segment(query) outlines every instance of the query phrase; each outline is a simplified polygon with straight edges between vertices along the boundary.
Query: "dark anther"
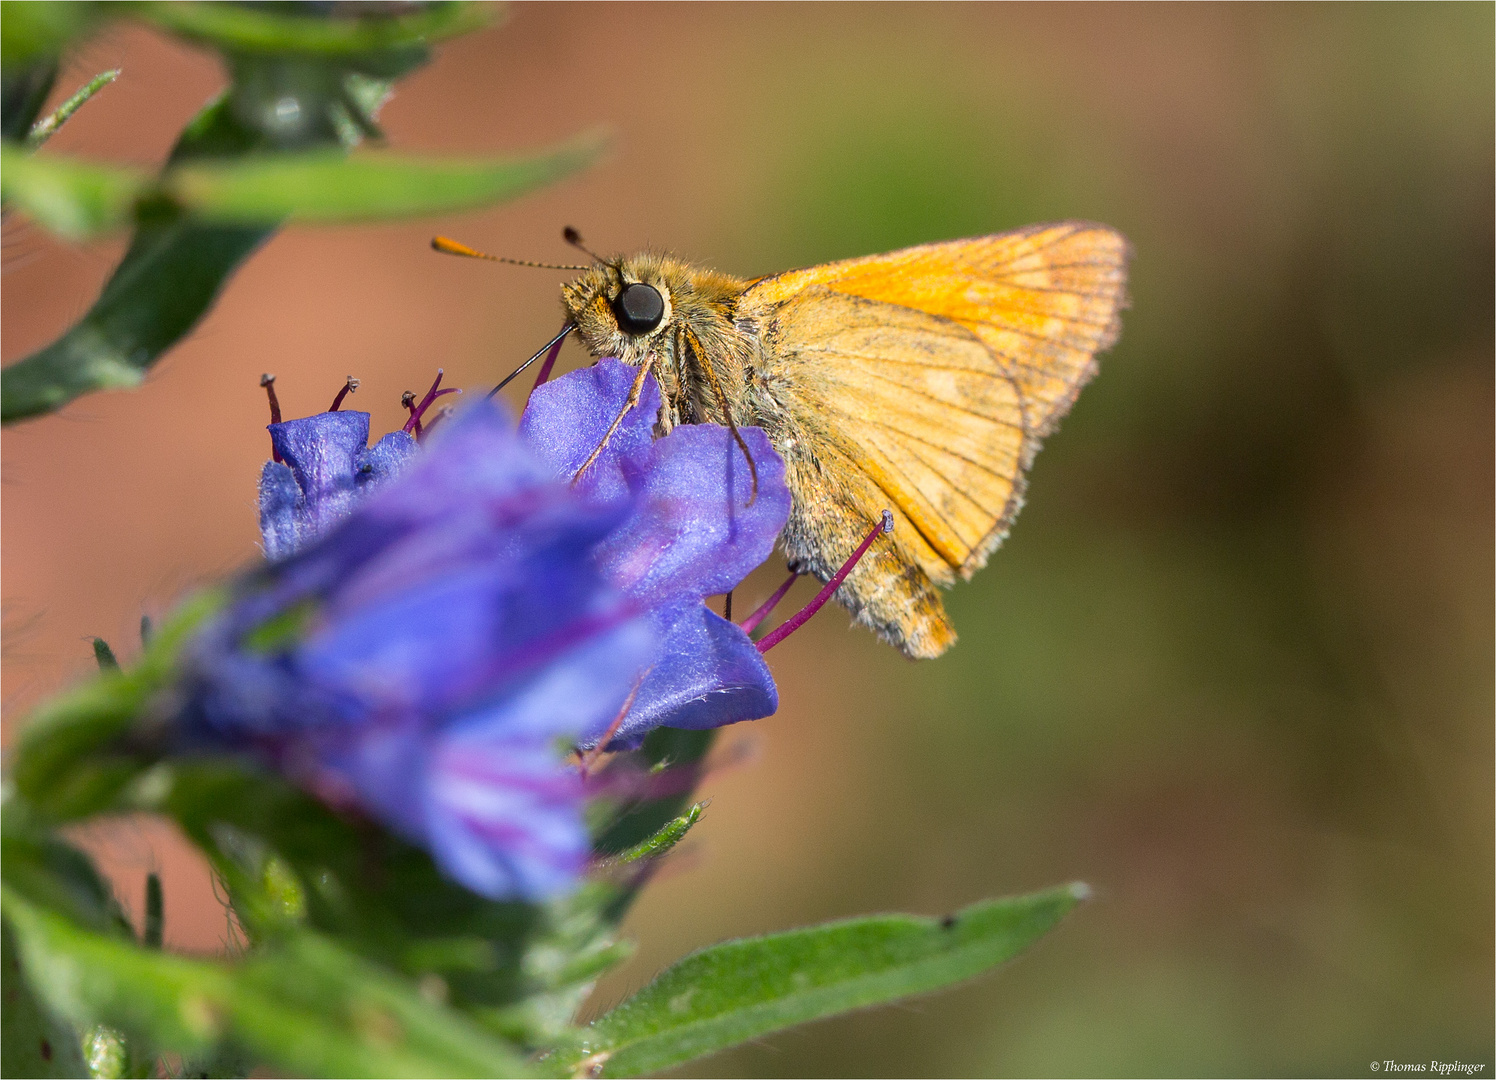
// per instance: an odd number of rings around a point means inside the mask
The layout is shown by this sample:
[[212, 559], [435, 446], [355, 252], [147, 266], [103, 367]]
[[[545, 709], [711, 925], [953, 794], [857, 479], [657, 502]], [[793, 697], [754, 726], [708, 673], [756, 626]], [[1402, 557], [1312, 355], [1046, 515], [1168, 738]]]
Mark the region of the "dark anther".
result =
[[661, 322], [664, 312], [664, 301], [658, 290], [647, 284], [637, 282], [624, 287], [615, 304], [617, 316], [623, 329], [632, 334], [642, 334], [654, 330]]
[[439, 389], [444, 373], [443, 369], [439, 369], [434, 382], [424, 397], [417, 404], [414, 393], [407, 391], [402, 398], [402, 403], [410, 412], [410, 417], [402, 429], [408, 434], [412, 434], [419, 440], [423, 434], [422, 420], [425, 413], [436, 399], [447, 394], [462, 392], [455, 388]]

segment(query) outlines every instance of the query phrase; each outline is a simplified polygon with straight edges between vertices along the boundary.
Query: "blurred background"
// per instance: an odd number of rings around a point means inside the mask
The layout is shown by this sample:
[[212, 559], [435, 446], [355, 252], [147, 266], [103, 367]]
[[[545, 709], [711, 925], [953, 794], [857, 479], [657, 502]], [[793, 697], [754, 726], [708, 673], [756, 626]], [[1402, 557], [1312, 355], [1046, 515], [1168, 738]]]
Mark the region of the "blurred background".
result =
[[[559, 232], [569, 223], [605, 252], [658, 246], [743, 276], [1060, 217], [1116, 225], [1134, 242], [1133, 303], [1121, 341], [1035, 465], [1028, 506], [990, 567], [948, 599], [962, 641], [943, 659], [913, 665], [830, 609], [773, 656], [784, 702], [778, 716], [728, 732], [748, 758], [707, 778], [708, 815], [627, 922], [639, 955], [598, 989], [595, 1009], [614, 1001], [684, 952], [719, 939], [889, 908], [940, 914], [982, 897], [1085, 879], [1097, 896], [1026, 957], [948, 994], [799, 1030], [690, 1067], [691, 1075], [1369, 1074], [1372, 1060], [1492, 1062], [1493, 1042], [1493, 25], [1492, 6], [516, 5], [503, 25], [442, 46], [433, 65], [405, 81], [382, 117], [395, 147], [461, 152], [533, 149], [604, 121], [617, 132], [612, 157], [579, 178], [497, 211], [411, 225], [282, 232], [233, 279], [213, 314], [136, 392], [96, 395], [3, 433], [4, 704], [8, 731], [40, 697], [90, 672], [92, 634], [133, 656], [139, 617], [258, 557], [253, 484], [268, 449], [260, 372], [273, 371], [288, 417], [323, 410], [349, 373], [378, 433], [400, 424], [400, 391], [423, 389], [440, 365], [457, 386], [489, 385], [559, 328], [558, 273], [444, 259], [425, 246], [437, 230], [501, 255], [571, 262]], [[124, 72], [53, 141], [58, 151], [153, 163], [224, 77], [212, 58], [143, 31], [115, 27], [74, 55], [56, 97], [108, 66]], [[3, 354], [7, 363], [48, 342], [86, 309], [123, 246], [67, 247], [13, 220], [4, 243]], [[162, 825], [130, 820], [87, 832], [134, 909], [148, 868], [166, 870], [167, 939], [183, 949], [217, 949], [227, 931], [205, 871]], [[772, 562], [738, 594], [748, 611], [783, 572]]]

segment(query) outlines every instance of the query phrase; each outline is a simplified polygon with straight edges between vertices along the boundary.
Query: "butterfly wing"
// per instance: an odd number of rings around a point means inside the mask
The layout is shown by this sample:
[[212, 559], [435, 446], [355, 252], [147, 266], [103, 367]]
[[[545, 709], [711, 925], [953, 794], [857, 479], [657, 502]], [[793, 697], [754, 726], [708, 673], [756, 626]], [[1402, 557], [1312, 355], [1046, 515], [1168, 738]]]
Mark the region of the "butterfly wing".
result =
[[[1066, 222], [971, 239], [932, 244], [780, 274], [752, 283], [739, 302], [739, 315], [758, 322], [766, 358], [825, 419], [826, 431], [913, 524], [923, 540], [919, 559], [936, 582], [973, 574], [1002, 539], [1021, 502], [1023, 477], [1044, 435], [1051, 431], [1096, 369], [1095, 355], [1116, 341], [1125, 299], [1127, 241], [1113, 229], [1088, 223]], [[950, 569], [931, 564], [928, 554], [936, 554]]]

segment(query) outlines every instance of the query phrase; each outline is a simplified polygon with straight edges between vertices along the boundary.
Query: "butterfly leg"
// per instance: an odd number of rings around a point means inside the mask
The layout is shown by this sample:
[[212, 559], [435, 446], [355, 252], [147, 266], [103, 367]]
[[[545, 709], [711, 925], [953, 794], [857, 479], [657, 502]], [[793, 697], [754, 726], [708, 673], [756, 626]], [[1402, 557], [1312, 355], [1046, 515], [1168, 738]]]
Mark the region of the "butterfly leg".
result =
[[575, 484], [586, 470], [597, 460], [628, 413], [637, 406], [641, 397], [645, 381], [653, 364], [654, 358], [652, 352], [641, 362], [637, 374], [622, 408], [610, 425], [599, 444], [577, 470], [570, 483]]
[[704, 372], [722, 411], [727, 428], [743, 454], [750, 469], [751, 481], [750, 496], [747, 505], [751, 506], [756, 499], [758, 484], [756, 464], [734, 421], [731, 407], [714, 366], [694, 333], [687, 329], [683, 332], [685, 340]]

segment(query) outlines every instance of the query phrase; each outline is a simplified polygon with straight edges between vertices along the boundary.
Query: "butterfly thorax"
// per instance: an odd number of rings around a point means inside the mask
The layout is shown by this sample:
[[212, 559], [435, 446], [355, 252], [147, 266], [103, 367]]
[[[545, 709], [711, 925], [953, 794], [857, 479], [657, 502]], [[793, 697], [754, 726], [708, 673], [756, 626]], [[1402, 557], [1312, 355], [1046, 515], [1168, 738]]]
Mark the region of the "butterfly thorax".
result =
[[[746, 418], [745, 387], [752, 343], [735, 328], [737, 303], [747, 283], [737, 278], [697, 267], [665, 254], [647, 253], [598, 264], [562, 288], [563, 305], [585, 347], [596, 357], [612, 356], [636, 367], [648, 363], [662, 389], [661, 426], [667, 431], [678, 423], [723, 422], [722, 402], [712, 384], [713, 373], [736, 420]], [[656, 326], [630, 326], [629, 313], [619, 304], [625, 290], [638, 282], [656, 289], [664, 306]]]

